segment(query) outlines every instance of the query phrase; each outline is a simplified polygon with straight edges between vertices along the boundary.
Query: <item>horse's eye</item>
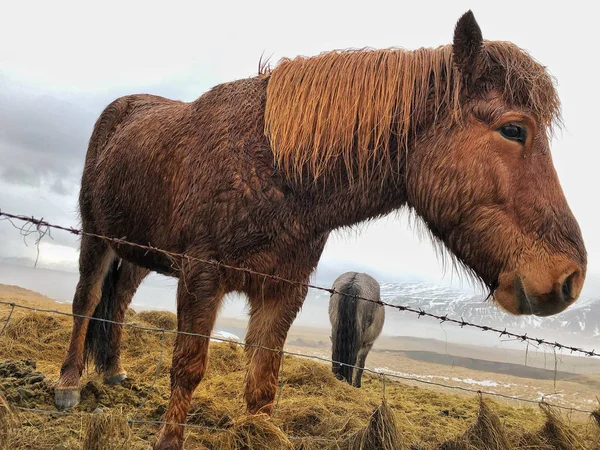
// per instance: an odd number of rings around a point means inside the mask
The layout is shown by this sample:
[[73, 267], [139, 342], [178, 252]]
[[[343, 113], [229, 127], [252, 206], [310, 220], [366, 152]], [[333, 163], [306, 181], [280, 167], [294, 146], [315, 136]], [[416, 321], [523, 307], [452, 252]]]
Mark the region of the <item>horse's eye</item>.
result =
[[526, 139], [526, 131], [523, 127], [512, 124], [502, 126], [499, 130], [502, 135], [507, 139], [517, 141], [521, 143], [524, 143]]

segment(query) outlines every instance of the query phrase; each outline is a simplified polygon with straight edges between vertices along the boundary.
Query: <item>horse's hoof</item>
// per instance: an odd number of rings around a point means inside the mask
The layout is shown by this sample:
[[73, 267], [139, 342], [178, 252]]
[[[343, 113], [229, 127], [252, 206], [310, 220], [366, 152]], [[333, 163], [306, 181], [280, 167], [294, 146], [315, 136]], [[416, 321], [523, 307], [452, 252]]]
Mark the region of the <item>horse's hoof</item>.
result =
[[77, 388], [55, 388], [55, 395], [54, 399], [57, 409], [62, 410], [71, 408], [75, 406], [79, 403], [80, 399], [80, 390]]
[[126, 379], [127, 379], [127, 374], [123, 372], [124, 373], [120, 373], [112, 375], [103, 379], [104, 384], [105, 384], [110, 386], [118, 384], [122, 382]]

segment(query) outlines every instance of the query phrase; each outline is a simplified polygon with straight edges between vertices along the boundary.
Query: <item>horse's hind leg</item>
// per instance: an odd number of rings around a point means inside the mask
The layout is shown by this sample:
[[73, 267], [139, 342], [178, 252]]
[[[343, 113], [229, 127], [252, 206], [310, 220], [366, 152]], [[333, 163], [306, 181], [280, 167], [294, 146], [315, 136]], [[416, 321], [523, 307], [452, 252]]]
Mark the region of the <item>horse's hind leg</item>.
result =
[[[137, 266], [123, 260], [119, 269], [119, 277], [116, 285], [115, 306], [111, 320], [120, 323], [124, 321], [126, 311], [143, 279], [149, 274], [149, 270]], [[120, 357], [122, 333], [122, 325], [110, 324], [110, 330], [109, 343], [107, 350], [106, 369], [104, 375], [104, 383], [110, 385], [116, 384], [121, 382], [127, 378], [126, 372], [122, 367]]]
[[281, 360], [281, 353], [277, 351], [267, 350], [256, 346], [265, 347], [271, 349], [282, 350], [290, 327], [302, 305], [308, 289], [304, 286], [290, 285], [281, 285], [275, 294], [270, 292], [269, 296], [259, 294], [250, 296], [250, 319], [246, 339], [246, 350], [248, 365], [245, 394], [248, 411], [253, 414], [260, 412], [270, 414], [272, 410], [277, 389], [278, 372]]
[[[84, 235], [82, 238], [79, 265], [80, 276], [75, 293], [72, 306], [72, 311], [74, 315], [92, 316], [96, 307], [100, 300], [103, 280], [115, 258], [114, 253], [104, 241]], [[55, 390], [55, 404], [60, 409], [74, 407], [79, 401], [79, 382], [84, 366], [84, 361], [83, 357], [84, 345], [89, 319], [74, 316], [71, 342], [60, 372], [60, 377]]]
[[373, 345], [374, 344], [367, 344], [360, 348], [358, 355], [356, 363], [357, 369], [355, 369], [355, 374], [353, 382], [353, 386], [359, 388], [361, 387], [361, 383], [363, 371], [365, 366], [367, 356]]
[[[168, 423], [161, 425], [154, 450], [178, 450], [182, 448], [183, 442], [183, 426], [174, 424], [184, 424], [194, 390], [200, 382], [204, 375], [207, 363], [209, 340], [208, 338], [186, 334], [177, 334], [172, 362], [171, 375], [171, 393], [168, 407], [163, 420]], [[211, 334], [224, 293], [219, 283], [219, 273], [215, 270], [206, 266], [191, 270], [187, 268], [180, 278], [177, 294], [177, 308], [178, 330], [181, 332], [201, 334], [207, 336]]]

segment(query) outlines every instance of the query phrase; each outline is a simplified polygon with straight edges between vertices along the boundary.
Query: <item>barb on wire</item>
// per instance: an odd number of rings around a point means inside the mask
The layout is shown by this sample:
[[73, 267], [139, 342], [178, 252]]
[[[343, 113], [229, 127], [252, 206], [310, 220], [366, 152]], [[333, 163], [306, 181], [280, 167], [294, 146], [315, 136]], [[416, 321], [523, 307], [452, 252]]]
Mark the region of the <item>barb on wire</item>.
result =
[[[51, 228], [65, 231], [79, 236], [83, 235], [99, 239], [119, 245], [124, 245], [162, 254], [172, 260], [193, 261], [221, 268], [245, 273], [274, 281], [300, 286], [333, 294], [341, 294], [337, 290], [299, 281], [286, 279], [275, 275], [258, 272], [248, 268], [232, 266], [218, 261], [199, 258], [184, 254], [167, 251], [151, 246], [130, 242], [120, 238], [114, 238], [86, 232], [79, 229], [52, 224], [44, 220], [26, 216], [11, 214], [0, 210], [0, 216], [9, 219], [18, 220], [35, 225], [36, 229]], [[402, 311], [417, 314], [419, 318], [424, 316], [444, 322], [452, 323], [461, 327], [468, 327], [484, 331], [493, 331], [501, 336], [506, 336], [526, 342], [534, 342], [540, 345], [545, 345], [560, 350], [564, 350], [589, 356], [600, 356], [595, 350], [588, 350], [539, 338], [530, 337], [526, 334], [519, 334], [492, 327], [469, 322], [462, 319], [451, 318], [446, 315], [439, 315], [405, 305], [396, 305], [379, 300], [370, 299], [362, 296], [343, 293], [343, 295], [357, 300], [366, 301]]]
[[[251, 344], [230, 339], [196, 333], [186, 332], [174, 330], [169, 330], [130, 323], [124, 323], [96, 317], [64, 312], [56, 310], [44, 309], [4, 301], [0, 301], [0, 305], [4, 304], [27, 310], [44, 313], [49, 313], [66, 316], [83, 318], [111, 323], [132, 328], [155, 332], [179, 334], [204, 338], [251, 348], [255, 348], [277, 353], [325, 362], [331, 364], [343, 365], [341, 362], [315, 355], [310, 355], [283, 349], [275, 349], [256, 344]], [[355, 365], [347, 364], [343, 364], [354, 369], [361, 369], [369, 373], [379, 376], [385, 375], [387, 377], [450, 389], [473, 393], [477, 393], [481, 392], [486, 395], [511, 400], [535, 404], [539, 403], [537, 400], [527, 399], [493, 392], [436, 382], [373, 369], [367, 367], [361, 368]], [[559, 409], [584, 413], [591, 414], [593, 411], [553, 404], [552, 406]]]

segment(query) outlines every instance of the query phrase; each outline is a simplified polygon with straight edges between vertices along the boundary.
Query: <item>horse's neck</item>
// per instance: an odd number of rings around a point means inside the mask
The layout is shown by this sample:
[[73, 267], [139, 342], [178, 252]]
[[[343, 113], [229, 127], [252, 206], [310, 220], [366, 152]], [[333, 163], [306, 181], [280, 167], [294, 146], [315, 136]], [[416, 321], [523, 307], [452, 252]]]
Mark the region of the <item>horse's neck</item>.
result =
[[406, 205], [406, 189], [403, 176], [401, 182], [389, 175], [384, 179], [373, 178], [367, 183], [363, 183], [357, 180], [352, 185], [341, 183], [328, 182], [302, 188], [300, 198], [305, 205], [303, 193], [312, 200], [310, 212], [301, 211], [310, 222], [310, 227], [316, 232], [327, 232], [338, 228], [351, 226], [367, 220], [383, 216]]

